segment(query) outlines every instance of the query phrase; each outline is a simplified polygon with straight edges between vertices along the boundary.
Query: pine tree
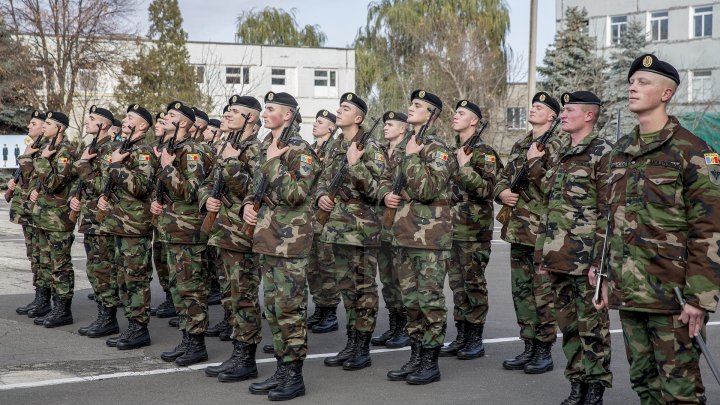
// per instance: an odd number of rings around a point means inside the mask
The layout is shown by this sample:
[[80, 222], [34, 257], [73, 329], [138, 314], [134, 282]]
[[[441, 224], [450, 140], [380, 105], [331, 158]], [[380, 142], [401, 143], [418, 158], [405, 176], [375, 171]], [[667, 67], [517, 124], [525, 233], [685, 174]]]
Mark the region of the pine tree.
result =
[[123, 113], [126, 106], [133, 103], [141, 104], [152, 111], [164, 109], [168, 102], [179, 100], [212, 112], [211, 99], [202, 94], [197, 82], [197, 73], [189, 63], [189, 53], [186, 47], [187, 34], [182, 28], [182, 18], [177, 0], [153, 0], [149, 7], [150, 26], [147, 35], [148, 42], [139, 44], [139, 49], [136, 59], [122, 62], [122, 71], [116, 91], [116, 97], [120, 105], [116, 108]]

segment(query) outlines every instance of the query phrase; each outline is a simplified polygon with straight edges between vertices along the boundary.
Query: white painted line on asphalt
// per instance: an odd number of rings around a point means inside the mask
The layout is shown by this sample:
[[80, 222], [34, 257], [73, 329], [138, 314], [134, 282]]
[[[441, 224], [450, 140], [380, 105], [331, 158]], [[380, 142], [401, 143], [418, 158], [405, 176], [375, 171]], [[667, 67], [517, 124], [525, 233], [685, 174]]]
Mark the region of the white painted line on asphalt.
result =
[[[122, 372], [82, 377], [71, 377], [67, 378], [46, 380], [0, 385], [0, 391], [28, 388], [33, 388], [56, 385], [104, 380], [127, 377], [131, 377], [166, 374], [173, 373], [204, 370], [207, 366], [216, 366], [221, 363], [202, 363], [187, 367], [160, 369], [136, 372]], [[503, 343], [521, 340], [517, 337], [508, 337], [504, 338], [483, 339], [484, 344]], [[409, 350], [409, 347], [394, 349], [377, 349], [369, 351], [372, 354], [376, 354]], [[308, 355], [306, 359], [315, 359], [324, 358], [337, 355], [334, 352], [333, 353], [313, 354]], [[275, 363], [276, 359], [273, 358], [257, 359], [257, 364], [271, 363]], [[720, 321], [708, 322], [706, 326], [716, 326], [720, 325]], [[612, 334], [622, 333], [622, 329], [613, 329], [609, 332]], [[562, 337], [561, 332], [557, 336]]]

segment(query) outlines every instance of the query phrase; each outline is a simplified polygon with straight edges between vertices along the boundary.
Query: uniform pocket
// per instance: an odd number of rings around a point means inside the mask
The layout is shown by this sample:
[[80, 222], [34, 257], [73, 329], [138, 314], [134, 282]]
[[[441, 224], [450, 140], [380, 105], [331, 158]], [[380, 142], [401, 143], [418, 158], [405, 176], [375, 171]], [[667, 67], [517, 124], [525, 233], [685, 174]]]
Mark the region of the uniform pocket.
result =
[[673, 168], [654, 166], [648, 166], [645, 171], [644, 197], [644, 201], [648, 203], [671, 206], [679, 203], [680, 196], [679, 177], [679, 171]]

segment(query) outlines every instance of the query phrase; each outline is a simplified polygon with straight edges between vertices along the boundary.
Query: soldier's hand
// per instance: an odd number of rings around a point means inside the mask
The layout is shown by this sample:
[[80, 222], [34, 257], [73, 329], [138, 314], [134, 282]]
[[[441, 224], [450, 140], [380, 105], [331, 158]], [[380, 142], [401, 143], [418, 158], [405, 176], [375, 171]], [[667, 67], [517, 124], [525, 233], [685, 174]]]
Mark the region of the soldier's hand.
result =
[[541, 157], [545, 155], [545, 151], [540, 152], [537, 148], [537, 143], [533, 142], [527, 152], [526, 156], [528, 160], [538, 157]]
[[163, 150], [160, 156], [161, 166], [164, 168], [168, 166], [171, 166], [175, 159], [175, 154], [171, 154], [167, 149], [163, 149]]
[[82, 155], [81, 156], [80, 160], [85, 160], [89, 161], [96, 157], [97, 155], [97, 153], [90, 153], [89, 148], [89, 147], [84, 150]]
[[156, 157], [156, 158], [160, 158], [161, 153], [158, 149], [156, 145], [154, 148], [153, 146], [153, 151]]
[[695, 337], [699, 334], [702, 327], [704, 323], [705, 314], [705, 310], [694, 306], [688, 303], [686, 303], [681, 313], [679, 318], [683, 323], [688, 324], [689, 336], [691, 338]]
[[38, 192], [37, 190], [33, 189], [33, 190], [30, 194], [29, 198], [31, 202], [36, 203], [38, 198], [39, 193]]
[[462, 147], [458, 149], [456, 153], [459, 166], [460, 167], [464, 166], [466, 164], [471, 160], [473, 153], [467, 154], [465, 153], [464, 148], [462, 148]]
[[100, 211], [107, 211], [109, 208], [109, 206], [108, 202], [104, 196], [100, 196], [97, 203], [97, 206]]
[[267, 160], [273, 159], [273, 158], [282, 156], [289, 148], [290, 147], [286, 146], [283, 148], [279, 148], [278, 143], [279, 139], [272, 142], [271, 143], [267, 151]]
[[504, 190], [499, 194], [499, 197], [503, 204], [507, 206], [514, 207], [517, 203], [519, 199], [519, 194], [513, 193], [509, 188]]
[[348, 162], [350, 166], [354, 166], [361, 158], [363, 156], [364, 152], [365, 149], [361, 150], [358, 150], [356, 142], [352, 142], [346, 153], [346, 155]]
[[588, 281], [591, 287], [595, 288], [596, 284], [597, 274], [598, 270], [596, 266], [591, 266], [588, 273]]
[[549, 275], [549, 272], [543, 269], [545, 268], [541, 265], [539, 265], [538, 268], [537, 273], [541, 275]]
[[384, 200], [386, 207], [396, 209], [394, 208], [398, 208], [402, 199], [401, 197], [391, 192], [385, 195]]
[[162, 215], [164, 210], [164, 205], [163, 205], [156, 201], [153, 201], [151, 204], [150, 210], [153, 215]]
[[32, 143], [27, 145], [23, 154], [26, 155], [31, 154], [29, 155], [33, 154], [39, 150], [40, 149], [32, 148]]
[[222, 202], [219, 200], [212, 197], [209, 197], [207, 201], [206, 202], [206, 208], [208, 212], [215, 212], [215, 213], [219, 212]]
[[254, 209], [253, 205], [251, 204], [247, 204], [244, 206], [243, 215], [243, 219], [247, 224], [251, 226], [255, 226], [257, 222], [257, 213]]
[[124, 153], [120, 152], [119, 148], [112, 153], [111, 157], [111, 161], [114, 162], [121, 162], [131, 153], [129, 152]]
[[78, 212], [81, 210], [81, 203], [79, 199], [76, 198], [78, 197], [72, 197], [69, 204], [71, 210]]
[[42, 157], [47, 158], [51, 157], [53, 155], [57, 152], [57, 149], [50, 150], [50, 145], [47, 145], [44, 149], [41, 155]]
[[14, 179], [10, 179], [8, 183], [8, 189], [11, 190], [15, 190], [16, 186], [16, 183]]
[[240, 156], [240, 151], [234, 148], [233, 147], [231, 143], [228, 143], [223, 152], [222, 157], [225, 159], [232, 157], [236, 158]]
[[601, 300], [602, 301], [597, 304], [593, 304], [597, 311], [607, 310], [609, 308], [608, 303], [608, 288], [607, 283], [603, 283], [601, 287]]
[[414, 134], [413, 134], [408, 142], [405, 150], [406, 156], [408, 156], [419, 152], [422, 151], [425, 145], [423, 144], [418, 145], [415, 140], [416, 139]]
[[326, 195], [324, 195], [319, 198], [318, 203], [319, 208], [327, 212], [331, 212], [336, 204]]

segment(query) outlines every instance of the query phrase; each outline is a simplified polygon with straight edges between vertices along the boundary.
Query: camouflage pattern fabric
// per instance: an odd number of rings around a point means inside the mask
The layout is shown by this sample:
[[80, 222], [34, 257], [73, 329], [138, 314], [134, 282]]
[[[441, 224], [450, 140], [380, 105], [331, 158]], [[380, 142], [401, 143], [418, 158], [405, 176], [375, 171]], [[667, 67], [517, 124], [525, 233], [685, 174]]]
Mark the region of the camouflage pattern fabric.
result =
[[212, 171], [215, 163], [216, 158], [216, 154], [214, 149], [207, 143], [203, 141], [197, 141], [193, 139], [188, 139], [187, 142], [193, 144], [195, 149], [200, 152], [200, 158], [202, 161], [204, 171], [203, 178], [207, 177]]
[[261, 326], [261, 311], [259, 303], [260, 271], [257, 261], [257, 255], [247, 252], [237, 252], [220, 248], [220, 256], [223, 269], [229, 281], [228, 305], [231, 315], [230, 323], [233, 327], [232, 339], [247, 344], [258, 344], [262, 341]]
[[120, 284], [122, 285], [120, 298], [124, 305], [126, 318], [134, 320], [143, 325], [147, 325], [149, 321], [149, 310], [151, 299], [151, 292], [150, 285], [152, 274], [150, 263], [152, 243], [148, 236], [138, 237], [114, 236], [114, 262], [119, 275]]
[[390, 242], [382, 241], [378, 252], [378, 256], [377, 260], [378, 264], [379, 277], [382, 284], [382, 294], [386, 308], [390, 311], [400, 311], [403, 307], [402, 294], [401, 294], [397, 269], [393, 266], [393, 248]]
[[68, 203], [76, 177], [73, 168], [76, 153], [75, 148], [64, 139], [56, 146], [56, 153], [48, 158], [40, 157], [34, 161], [34, 169], [41, 184], [41, 188], [37, 201], [33, 207], [33, 224], [39, 228], [51, 232], [66, 232], [74, 230], [75, 224], [69, 217], [70, 209]]
[[113, 235], [91, 234], [85, 234], [83, 242], [85, 248], [87, 260], [86, 267], [87, 276], [95, 294], [95, 300], [107, 307], [116, 307], [118, 304], [118, 291], [117, 282], [119, 269], [116, 267], [114, 258], [115, 254], [115, 241]]
[[378, 293], [376, 281], [377, 257], [377, 248], [337, 244], [332, 244], [336, 281], [346, 310], [347, 324], [359, 332], [373, 332], [375, 326], [378, 308]]
[[159, 283], [165, 291], [169, 291], [169, 275], [168, 258], [165, 244], [159, 241], [158, 231], [156, 229], [153, 233], [152, 254], [153, 265], [157, 274]]
[[[21, 172], [21, 176], [14, 192], [9, 212], [11, 222], [19, 224], [32, 224], [32, 212], [33, 204], [29, 199], [30, 194], [37, 182], [37, 174], [34, 169], [34, 161], [40, 158], [41, 153], [40, 151], [33, 155], [27, 155], [25, 154], [18, 156], [17, 161]], [[39, 141], [38, 147], [42, 150], [47, 144], [47, 140], [44, 138]]]
[[556, 341], [557, 324], [555, 319], [553, 286], [548, 275], [537, 274], [536, 266], [533, 262], [534, 247], [512, 243], [511, 248], [511, 289], [518, 326], [520, 327], [520, 338], [524, 340], [535, 339], [542, 342], [551, 343]]
[[204, 272], [201, 256], [206, 247], [204, 244], [177, 244], [167, 243], [165, 247], [167, 248], [168, 264], [170, 270], [169, 283], [174, 305], [180, 320], [180, 330], [193, 334], [205, 333], [208, 326], [208, 311], [207, 298], [208, 294], [207, 283], [207, 276]]
[[44, 280], [48, 280], [48, 287], [51, 287], [53, 295], [61, 299], [72, 299], [74, 292], [74, 271], [71, 256], [71, 247], [74, 240], [74, 236], [72, 232], [59, 232], [49, 231], [38, 228], [38, 253], [39, 257], [38, 268], [39, 277]]
[[320, 234], [316, 233], [313, 238], [312, 247], [311, 251], [308, 257], [308, 264], [307, 279], [309, 291], [316, 307], [337, 307], [340, 302], [340, 293], [333, 268], [335, 261], [332, 250], [332, 245], [319, 241]]
[[488, 293], [485, 272], [489, 259], [491, 250], [490, 243], [486, 242], [481, 243], [453, 241], [452, 259], [448, 264], [447, 270], [449, 285], [453, 293], [454, 310], [453, 315], [455, 321], [466, 321], [473, 324], [484, 324], [488, 313]]
[[[81, 159], [74, 162], [73, 166], [80, 179], [84, 182], [84, 189], [88, 194], [81, 197], [81, 206], [78, 232], [93, 235], [106, 233], [101, 230], [100, 225], [96, 220], [97, 208], [97, 202], [103, 187], [103, 173], [108, 173], [110, 165], [112, 162], [111, 156], [113, 151], [119, 146], [119, 142], [112, 141], [110, 135], [97, 143], [97, 155], [89, 161]], [[93, 261], [94, 257], [88, 256], [88, 262]], [[75, 197], [75, 190], [72, 190], [72, 196]]]
[[22, 225], [23, 234], [26, 247], [26, 254], [30, 262], [31, 271], [33, 275], [33, 286], [38, 288], [43, 287], [49, 287], [49, 285], [39, 285], [38, 268], [38, 255], [34, 254], [34, 250], [38, 248], [37, 241], [37, 232], [32, 225], [26, 223]]

